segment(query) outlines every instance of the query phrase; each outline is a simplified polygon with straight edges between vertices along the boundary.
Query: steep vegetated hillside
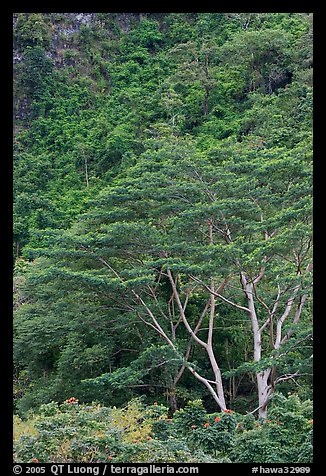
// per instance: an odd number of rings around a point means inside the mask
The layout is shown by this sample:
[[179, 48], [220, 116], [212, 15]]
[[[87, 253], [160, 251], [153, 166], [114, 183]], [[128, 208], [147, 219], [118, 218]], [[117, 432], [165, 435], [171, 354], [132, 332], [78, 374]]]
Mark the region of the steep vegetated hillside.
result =
[[[81, 457], [76, 440], [66, 440], [66, 451], [50, 454], [44, 445], [43, 425], [60, 425], [73, 410], [79, 418], [94, 418], [116, 451], [97, 450], [99, 462], [115, 456], [118, 461], [145, 461], [152, 447], [158, 459], [169, 453], [174, 461], [190, 461], [195, 447], [199, 452], [193, 461], [268, 462], [278, 454], [281, 462], [290, 462], [294, 449], [301, 462], [311, 461], [312, 326], [311, 322], [312, 240], [312, 14], [303, 13], [19, 13], [14, 15], [14, 391], [17, 428], [23, 428], [30, 413], [29, 438], [43, 460], [72, 461]], [[146, 443], [136, 452], [133, 441], [116, 426], [114, 406], [134, 409], [147, 422], [140, 436]], [[38, 457], [18, 439], [17, 457], [26, 462]], [[111, 414], [111, 423], [101, 421], [98, 404]], [[294, 435], [283, 452], [277, 450], [290, 432]], [[155, 414], [154, 401], [159, 403], [160, 412]], [[305, 402], [306, 413], [302, 413], [299, 402]], [[78, 401], [65, 403], [73, 395]]]

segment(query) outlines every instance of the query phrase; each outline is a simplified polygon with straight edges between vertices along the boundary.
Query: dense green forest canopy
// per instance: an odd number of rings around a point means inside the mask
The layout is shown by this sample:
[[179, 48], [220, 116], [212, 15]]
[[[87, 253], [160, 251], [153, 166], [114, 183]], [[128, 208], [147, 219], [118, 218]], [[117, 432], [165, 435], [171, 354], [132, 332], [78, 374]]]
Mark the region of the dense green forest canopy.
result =
[[[14, 381], [15, 410], [21, 417], [53, 401], [62, 403], [72, 395], [85, 405], [91, 402], [120, 407], [141, 398], [137, 411], [144, 411], [145, 402], [166, 405], [166, 417], [179, 414], [190, 401], [197, 402], [188, 414], [200, 413], [205, 423], [206, 413], [234, 411], [266, 418], [273, 401], [290, 412], [298, 414], [299, 402], [312, 399], [312, 70], [312, 13], [18, 13], [14, 15]], [[306, 436], [302, 436], [302, 448], [295, 439], [302, 462], [309, 460]], [[201, 448], [213, 457], [207, 441]], [[248, 447], [238, 438], [244, 456]], [[285, 396], [295, 395], [289, 404]], [[236, 455], [229, 461], [242, 461]]]

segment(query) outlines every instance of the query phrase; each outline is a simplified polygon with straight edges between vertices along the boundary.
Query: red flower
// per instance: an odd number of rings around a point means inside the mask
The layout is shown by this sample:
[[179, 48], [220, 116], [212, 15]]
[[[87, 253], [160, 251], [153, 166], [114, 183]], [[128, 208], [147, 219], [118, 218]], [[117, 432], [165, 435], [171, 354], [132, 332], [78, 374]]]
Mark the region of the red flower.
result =
[[194, 429], [198, 427], [196, 425], [192, 425], [191, 428]]
[[220, 417], [216, 417], [214, 421], [217, 422], [219, 422], [220, 421]]
[[78, 399], [75, 398], [75, 397], [71, 397], [65, 401], [70, 404], [76, 404], [78, 403]]
[[227, 413], [232, 414], [232, 410], [228, 409], [226, 409], [225, 408], [224, 413]]
[[108, 456], [107, 460], [112, 460], [114, 458], [111, 456], [112, 455]]
[[37, 463], [40, 461], [38, 459], [34, 458], [32, 460], [33, 463]]
[[203, 426], [206, 428], [211, 425], [209, 424], [211, 423], [205, 423]]
[[271, 422], [271, 420], [267, 419], [264, 421], [267, 423]]

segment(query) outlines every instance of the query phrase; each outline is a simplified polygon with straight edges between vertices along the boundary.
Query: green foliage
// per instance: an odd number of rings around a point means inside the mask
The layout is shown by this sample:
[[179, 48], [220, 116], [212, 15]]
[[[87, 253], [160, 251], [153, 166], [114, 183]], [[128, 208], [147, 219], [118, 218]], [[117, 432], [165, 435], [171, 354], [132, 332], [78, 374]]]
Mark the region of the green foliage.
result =
[[29, 14], [19, 13], [16, 19], [16, 23], [14, 31], [14, 38], [21, 49], [22, 48], [26, 48], [29, 46], [49, 46], [50, 42], [50, 37], [49, 24], [47, 20], [43, 14], [39, 13], [31, 13]]
[[154, 370], [162, 366], [168, 367], [170, 366], [175, 367], [178, 362], [179, 366], [182, 362], [182, 358], [168, 346], [156, 346], [152, 345], [140, 354], [137, 359], [133, 360], [128, 367], [120, 367], [112, 373], [107, 373], [93, 379], [88, 379], [82, 382], [89, 385], [103, 385], [107, 384], [118, 389], [124, 388], [128, 385], [139, 385], [143, 383], [143, 378]]
[[284, 87], [291, 79], [291, 71], [289, 53], [289, 46], [290, 41], [287, 33], [279, 30], [270, 30], [260, 31], [247, 31], [236, 34], [220, 48], [220, 54], [223, 62], [229, 62], [241, 68], [246, 68], [242, 71], [247, 79], [247, 84], [246, 89], [250, 91], [260, 90], [268, 93], [272, 93], [280, 87]]
[[279, 463], [286, 461], [291, 461], [297, 463], [307, 463], [312, 462], [312, 438], [313, 434], [312, 405], [312, 401], [302, 401], [295, 395], [291, 395], [287, 398], [280, 394], [276, 394], [273, 399], [268, 420], [255, 422], [252, 428], [245, 427], [242, 423], [238, 430], [237, 445], [231, 452], [235, 462], [252, 462]]
[[[189, 294], [194, 276], [205, 283], [211, 275], [219, 282], [232, 274], [236, 276], [240, 265], [250, 277], [258, 276], [264, 266], [265, 278], [260, 288], [260, 297], [266, 304], [256, 309], [263, 322], [266, 305], [272, 308], [278, 287], [283, 291], [281, 302], [285, 307], [290, 288], [298, 284], [303, 287], [309, 286], [309, 274], [305, 285], [304, 271], [310, 261], [311, 190], [306, 178], [310, 176], [310, 166], [303, 154], [303, 161], [286, 148], [263, 149], [254, 153], [249, 149], [237, 150], [237, 156], [228, 158], [221, 163], [213, 163], [202, 153], [196, 150], [194, 140], [174, 137], [168, 139], [150, 139], [146, 150], [135, 165], [130, 167], [127, 176], [115, 179], [107, 189], [103, 189], [89, 211], [83, 215], [69, 233], [49, 236], [49, 248], [33, 252], [32, 256], [43, 254], [49, 256], [29, 277], [35, 303], [30, 308], [35, 316], [38, 301], [43, 302], [42, 292], [38, 299], [32, 282], [38, 283], [39, 288], [53, 286], [52, 295], [63, 295], [63, 302], [56, 301], [51, 304], [53, 319], [63, 305], [67, 313], [74, 316], [85, 299], [84, 315], [91, 315], [94, 309], [106, 309], [108, 302], [122, 320], [130, 322], [138, 316], [144, 323], [148, 317], [139, 303], [135, 306], [135, 293], [153, 293], [145, 298], [155, 315], [168, 316], [169, 285], [161, 276], [168, 268], [179, 275], [179, 288], [184, 300], [187, 294], [194, 311], [189, 316], [194, 328], [196, 315], [201, 312], [196, 305], [197, 293]], [[142, 357], [126, 368], [120, 365], [105, 381], [112, 386], [141, 384], [149, 366]], [[234, 362], [241, 372], [259, 371], [273, 364], [272, 350], [267, 347], [265, 360], [251, 364], [248, 359]], [[207, 227], [208, 220], [215, 221], [214, 242], [210, 244]], [[83, 373], [76, 372], [76, 381], [89, 371], [86, 364], [89, 358], [80, 357]], [[292, 254], [300, 256], [301, 278], [297, 274], [297, 260], [286, 258]], [[185, 347], [185, 332], [178, 329], [181, 353]], [[70, 352], [67, 347], [59, 356], [65, 364]], [[69, 307], [64, 303], [67, 286], [71, 294]], [[76, 345], [82, 353], [85, 339], [83, 334]], [[103, 328], [109, 327], [109, 319], [102, 317]], [[229, 295], [230, 300], [239, 300], [230, 288]], [[168, 333], [167, 321], [163, 319], [161, 324]], [[60, 374], [65, 367], [54, 363]], [[121, 296], [118, 305], [116, 301], [117, 293]], [[86, 348], [97, 343], [86, 343]], [[79, 296], [78, 306], [74, 296]], [[272, 235], [266, 241], [266, 233]], [[221, 316], [226, 312], [221, 307]], [[19, 312], [23, 317], [26, 310]], [[232, 235], [231, 242], [227, 233]]]
[[104, 407], [93, 403], [89, 405], [80, 405], [77, 399], [71, 398], [60, 404], [53, 402], [41, 406], [37, 414], [31, 412], [26, 422], [16, 417], [14, 421], [15, 442], [14, 446], [16, 462], [31, 462], [34, 458], [41, 462], [65, 463], [70, 462], [117, 462], [132, 463], [151, 462], [156, 463], [207, 462], [306, 463], [310, 463], [312, 456], [311, 438], [312, 434], [311, 401], [301, 401], [295, 396], [275, 395], [272, 407], [270, 420], [258, 421], [250, 415], [244, 416], [227, 411], [222, 413], [207, 414], [200, 400], [191, 402], [172, 419], [167, 417], [167, 408], [156, 404], [146, 406], [139, 399], [129, 402], [127, 406], [121, 409]]
[[[109, 462], [137, 463], [146, 462], [163, 463], [216, 461], [208, 456], [199, 450], [194, 454], [187, 446], [186, 442], [172, 437], [165, 441], [154, 439], [148, 434], [152, 426], [160, 417], [151, 411], [151, 407], [144, 407], [138, 402], [130, 402], [126, 412], [93, 404], [89, 405], [81, 405], [77, 402], [59, 404], [52, 402], [41, 407], [38, 414], [31, 417], [32, 422], [29, 426], [16, 419], [15, 462], [31, 462], [36, 459], [40, 462], [49, 462], [66, 463], [71, 461], [84, 463]], [[24, 424], [25, 432], [19, 436], [19, 429]], [[136, 423], [141, 419], [143, 423]]]
[[29, 102], [31, 106], [31, 116], [36, 118], [39, 114], [42, 116], [50, 106], [51, 102], [50, 96], [53, 91], [53, 61], [46, 56], [46, 50], [41, 46], [27, 46], [24, 55], [24, 62], [19, 64], [17, 67], [18, 78], [21, 84], [21, 88], [25, 91]]
[[173, 424], [176, 428], [178, 434], [183, 435], [192, 449], [201, 448], [206, 452], [213, 455], [227, 458], [231, 447], [233, 446], [234, 433], [236, 426], [236, 418], [231, 410], [227, 410], [221, 413], [207, 414], [205, 409], [201, 400], [195, 400], [189, 402], [184, 408], [176, 412], [173, 419]]

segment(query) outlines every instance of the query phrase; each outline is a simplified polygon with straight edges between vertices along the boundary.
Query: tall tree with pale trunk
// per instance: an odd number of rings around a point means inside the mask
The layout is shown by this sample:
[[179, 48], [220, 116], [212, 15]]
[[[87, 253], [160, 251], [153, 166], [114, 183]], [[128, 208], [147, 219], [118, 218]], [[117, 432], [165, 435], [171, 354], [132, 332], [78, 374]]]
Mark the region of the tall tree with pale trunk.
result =
[[[190, 140], [171, 136], [149, 141], [149, 147], [140, 161], [112, 186], [104, 190], [92, 208], [66, 236], [55, 251], [58, 270], [61, 264], [57, 257], [69, 255], [70, 260], [86, 264], [90, 285], [104, 284], [108, 301], [121, 312], [130, 314], [157, 333], [172, 353], [159, 364], [177, 363], [169, 390], [172, 408], [176, 408], [175, 389], [185, 369], [204, 385], [220, 409], [227, 409], [220, 362], [224, 357], [216, 354], [215, 345], [220, 306], [228, 307], [250, 324], [252, 348], [245, 368], [255, 372], [257, 391], [257, 409], [261, 417], [266, 418], [268, 403], [278, 383], [300, 376], [300, 370], [279, 375], [277, 363], [284, 345], [291, 339], [295, 342], [297, 327], [310, 296], [312, 267], [311, 188], [309, 160], [300, 146], [290, 151], [278, 148], [255, 150], [230, 148], [214, 161], [207, 159]], [[191, 361], [191, 348], [198, 346], [205, 350], [210, 369], [210, 376]], [[189, 305], [199, 297], [205, 302], [199, 314], [189, 313]], [[77, 280], [79, 274], [64, 263], [60, 271], [68, 279]]]

